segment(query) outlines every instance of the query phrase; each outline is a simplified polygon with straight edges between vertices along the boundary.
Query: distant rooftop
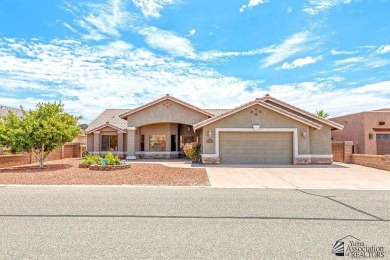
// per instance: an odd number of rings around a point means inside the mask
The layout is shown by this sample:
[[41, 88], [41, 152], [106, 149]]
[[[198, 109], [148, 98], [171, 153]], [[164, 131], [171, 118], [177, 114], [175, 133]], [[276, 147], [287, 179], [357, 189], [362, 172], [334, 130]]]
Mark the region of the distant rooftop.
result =
[[0, 105], [0, 116], [2, 116], [7, 115], [9, 111], [11, 111], [18, 116], [22, 116], [22, 110], [17, 108], [10, 107], [2, 105]]
[[98, 127], [107, 123], [108, 123], [118, 128], [122, 129], [126, 129], [127, 127], [127, 122], [126, 120], [119, 117], [119, 115], [120, 115], [130, 110], [131, 109], [107, 109], [104, 111], [93, 121], [91, 123], [85, 130], [87, 132], [93, 130]]
[[381, 109], [375, 110], [373, 111], [380, 112], [390, 112], [390, 108], [383, 108]]

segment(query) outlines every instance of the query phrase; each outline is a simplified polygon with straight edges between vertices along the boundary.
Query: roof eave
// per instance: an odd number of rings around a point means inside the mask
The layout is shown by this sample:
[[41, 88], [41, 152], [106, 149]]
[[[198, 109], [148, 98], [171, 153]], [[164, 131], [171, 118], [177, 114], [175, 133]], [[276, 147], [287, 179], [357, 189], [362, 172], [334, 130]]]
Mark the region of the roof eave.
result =
[[85, 130], [85, 133], [88, 134], [95, 132], [101, 129], [106, 127], [110, 127], [118, 131], [119, 132], [123, 132], [123, 133], [127, 132], [123, 129], [122, 129], [119, 127], [109, 123], [105, 123], [103, 124], [98, 126], [90, 130]]
[[210, 118], [193, 126], [194, 130], [196, 130], [212, 123], [220, 120], [226, 117], [236, 113], [245, 109], [249, 107], [257, 104], [278, 113], [300, 122], [304, 124], [308, 125], [318, 130], [322, 128], [322, 125], [316, 123], [304, 118], [302, 118], [298, 116], [287, 111], [283, 111], [283, 109], [276, 107], [261, 100], [254, 100], [256, 101], [249, 102], [238, 107], [237, 108], [220, 115], [213, 118]]
[[261, 99], [264, 101], [269, 100], [279, 104], [279, 105], [284, 106], [296, 112], [301, 113], [305, 115], [321, 122], [337, 129], [337, 130], [341, 130], [345, 127], [344, 126], [325, 118], [322, 118], [309, 112], [291, 105], [287, 103], [273, 97], [269, 96], [266, 96]]

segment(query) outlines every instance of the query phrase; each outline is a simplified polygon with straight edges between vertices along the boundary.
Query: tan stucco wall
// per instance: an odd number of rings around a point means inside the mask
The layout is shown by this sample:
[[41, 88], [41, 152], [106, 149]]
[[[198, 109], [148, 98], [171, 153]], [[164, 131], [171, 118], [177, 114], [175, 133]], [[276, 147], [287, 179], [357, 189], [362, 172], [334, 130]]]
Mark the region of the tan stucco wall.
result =
[[310, 148], [311, 154], [318, 155], [316, 154], [323, 155], [328, 155], [332, 154], [331, 135], [331, 127], [324, 124], [320, 130], [313, 129], [315, 128], [310, 128]]
[[337, 123], [344, 125], [343, 130], [334, 130], [331, 134], [334, 141], [353, 141], [354, 144], [358, 144], [359, 149], [359, 153], [364, 153], [365, 148], [364, 129], [364, 112], [355, 114], [331, 118], [331, 120]]
[[[258, 105], [255, 105], [251, 107], [215, 122], [202, 128], [202, 145], [204, 154], [214, 154], [215, 152], [215, 128], [252, 128], [254, 123], [260, 122], [261, 128], [298, 128], [298, 154], [311, 154], [311, 134], [310, 127], [300, 122]], [[331, 143], [330, 138], [330, 126], [329, 128], [325, 128], [324, 133], [326, 133], [329, 138], [328, 140], [320, 139], [326, 143], [320, 144], [330, 147]], [[260, 118], [252, 116], [251, 112], [255, 107], [262, 111]], [[209, 129], [213, 132], [212, 138], [214, 141], [213, 143], [207, 143]], [[313, 149], [320, 150], [317, 146], [321, 142], [313, 142]], [[301, 134], [301, 130], [305, 130], [307, 134], [305, 139]], [[326, 147], [326, 154], [331, 154]]]
[[[360, 113], [332, 118], [332, 122], [333, 121], [340, 123], [344, 125], [344, 129], [342, 130], [333, 131], [332, 134], [333, 140], [338, 141], [352, 141], [356, 144], [358, 144], [358, 150], [360, 154], [377, 154], [376, 139], [376, 134], [385, 133], [390, 133], [390, 132], [375, 132], [372, 128], [390, 128], [390, 112], [363, 112]], [[383, 120], [386, 124], [382, 126], [378, 123]], [[369, 140], [369, 135], [371, 132], [373, 135], [373, 139]]]
[[128, 116], [127, 118], [128, 126], [137, 127], [150, 124], [171, 122], [172, 123], [180, 123], [184, 124], [193, 125], [202, 121], [208, 118], [208, 116], [172, 101], [162, 101], [150, 107], [144, 109]]
[[92, 151], [94, 150], [94, 135], [95, 134], [91, 133], [87, 135], [87, 151], [91, 152]]

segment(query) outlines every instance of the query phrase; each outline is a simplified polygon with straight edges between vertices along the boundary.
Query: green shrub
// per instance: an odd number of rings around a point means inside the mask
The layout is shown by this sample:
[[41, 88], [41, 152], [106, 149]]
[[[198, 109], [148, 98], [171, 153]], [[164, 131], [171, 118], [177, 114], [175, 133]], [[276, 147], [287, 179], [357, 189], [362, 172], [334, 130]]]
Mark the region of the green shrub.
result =
[[81, 164], [85, 165], [89, 165], [96, 164], [101, 165], [102, 163], [102, 158], [98, 155], [93, 154], [89, 154], [85, 156], [84, 160]]
[[117, 154], [116, 156], [115, 154], [115, 156], [111, 153], [113, 152], [108, 152], [105, 157], [106, 165], [118, 165], [122, 162], [121, 161]]
[[201, 155], [201, 144], [200, 144], [196, 142], [191, 142], [193, 143], [188, 143], [184, 145], [183, 150], [186, 156], [193, 160], [191, 161], [196, 161], [200, 159]]

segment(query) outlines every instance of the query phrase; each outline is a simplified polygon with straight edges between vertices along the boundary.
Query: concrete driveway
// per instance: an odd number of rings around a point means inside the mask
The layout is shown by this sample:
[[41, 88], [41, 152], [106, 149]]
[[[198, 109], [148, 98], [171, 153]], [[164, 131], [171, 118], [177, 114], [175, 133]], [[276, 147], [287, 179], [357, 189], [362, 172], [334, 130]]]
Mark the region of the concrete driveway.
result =
[[351, 164], [347, 164], [335, 163], [334, 165], [322, 166], [308, 165], [310, 166], [254, 166], [232, 165], [223, 165], [212, 167], [206, 167], [211, 186], [221, 188], [272, 188], [295, 189], [357, 189], [390, 190], [390, 172]]
[[221, 188], [271, 188], [294, 189], [338, 189], [371, 190], [390, 190], [390, 172], [382, 170], [351, 164], [335, 163], [332, 165], [301, 165], [303, 166], [281, 165], [192, 165], [190, 160], [183, 159], [171, 160], [173, 159], [159, 160], [148, 159], [150, 160], [137, 160], [136, 163], [158, 163], [169, 167], [186, 168], [196, 167], [205, 168], [208, 174], [209, 180], [212, 187]]

